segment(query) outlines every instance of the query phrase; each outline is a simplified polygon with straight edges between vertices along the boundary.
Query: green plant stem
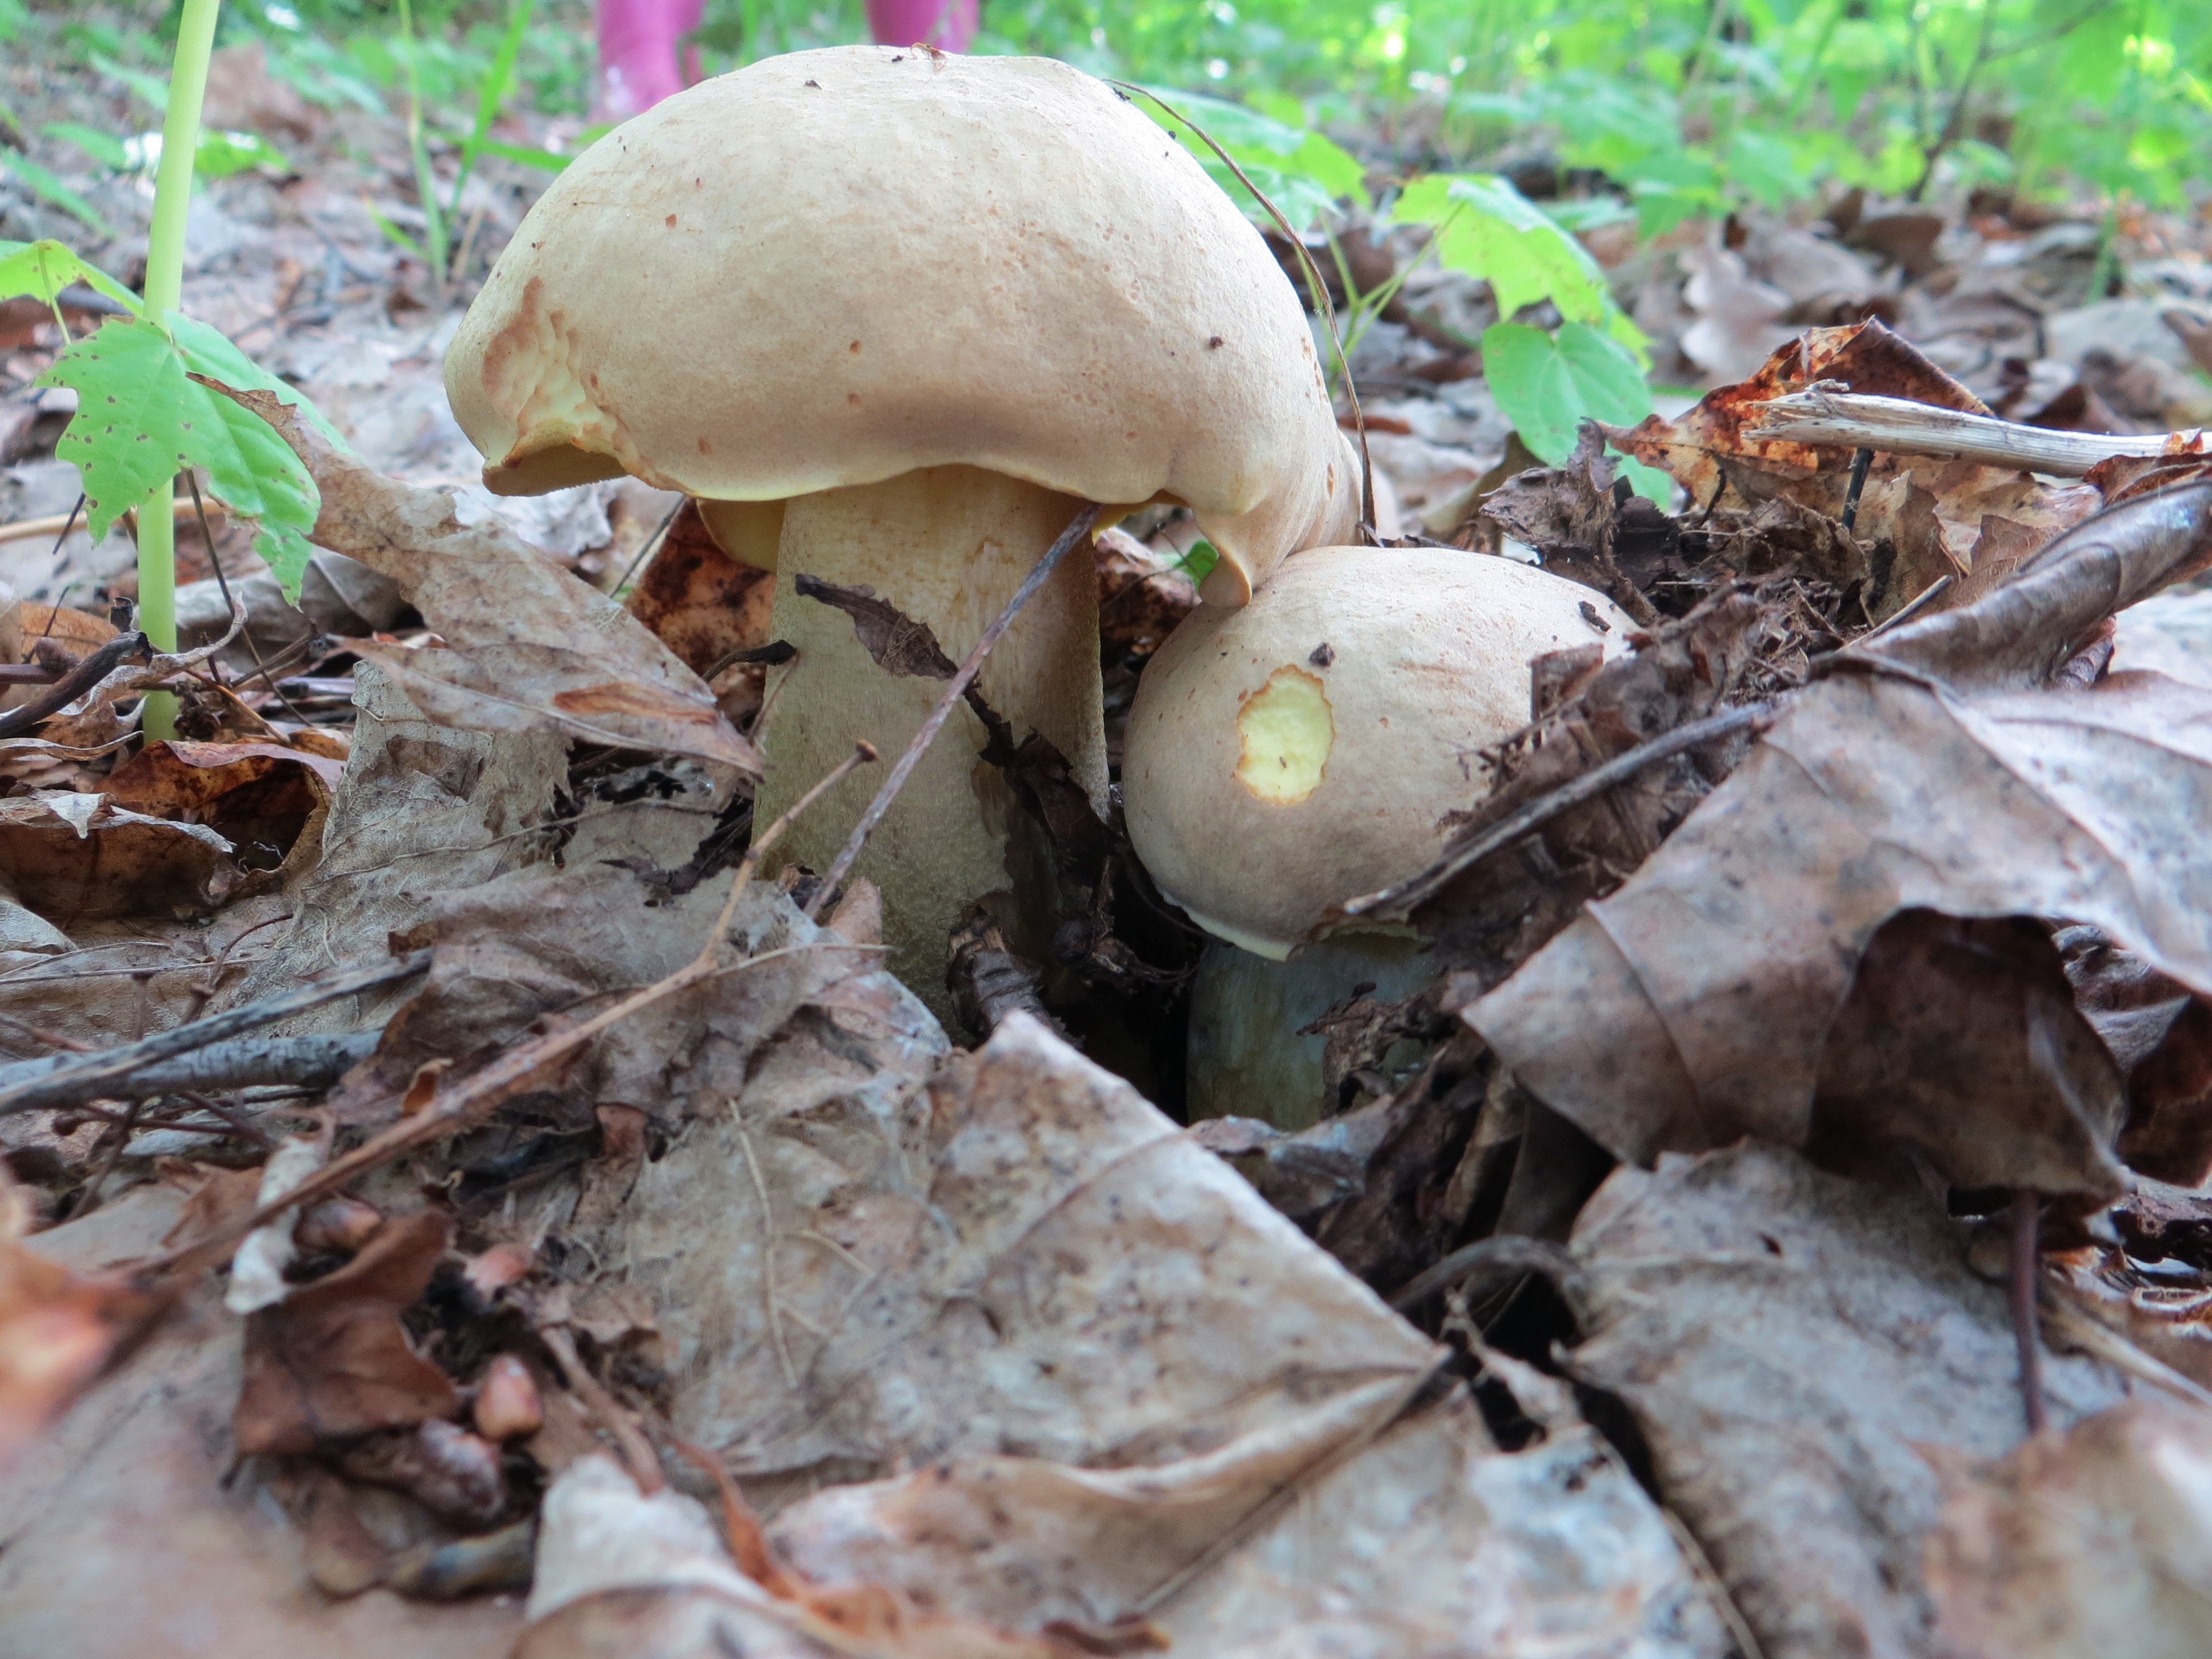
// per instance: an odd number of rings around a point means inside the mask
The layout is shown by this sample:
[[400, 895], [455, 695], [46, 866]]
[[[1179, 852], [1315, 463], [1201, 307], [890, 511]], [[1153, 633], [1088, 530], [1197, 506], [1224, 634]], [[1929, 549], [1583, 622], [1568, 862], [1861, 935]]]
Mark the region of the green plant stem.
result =
[[[149, 238], [144, 295], [149, 313], [159, 322], [180, 307], [186, 225], [205, 88], [221, 0], [184, 0], [165, 119]], [[159, 652], [176, 650], [174, 524], [167, 490], [162, 490], [138, 518], [138, 627]], [[165, 693], [152, 693], [144, 700], [143, 726], [149, 739], [174, 736], [175, 699]]]

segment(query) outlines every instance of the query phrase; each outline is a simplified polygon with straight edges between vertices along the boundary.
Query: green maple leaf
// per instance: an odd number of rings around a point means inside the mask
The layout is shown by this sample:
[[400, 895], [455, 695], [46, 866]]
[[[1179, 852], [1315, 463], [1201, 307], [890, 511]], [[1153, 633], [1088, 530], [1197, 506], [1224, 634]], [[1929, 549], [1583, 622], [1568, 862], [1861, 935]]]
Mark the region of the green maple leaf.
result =
[[54, 305], [59, 294], [70, 284], [82, 283], [137, 313], [143, 307], [137, 297], [57, 240], [45, 240], [32, 244], [0, 240], [0, 300], [28, 295], [48, 306]]
[[79, 465], [86, 497], [88, 532], [96, 541], [125, 513], [143, 507], [167, 490], [176, 473], [191, 466], [205, 470], [210, 492], [235, 514], [257, 520], [256, 547], [289, 598], [295, 599], [311, 550], [307, 538], [319, 510], [319, 490], [289, 446], [267, 422], [194, 375], [234, 388], [267, 390], [301, 410], [335, 441], [337, 435], [301, 396], [255, 364], [219, 332], [178, 313], [114, 319], [67, 348], [38, 383], [76, 389], [80, 406], [58, 445], [57, 455]]

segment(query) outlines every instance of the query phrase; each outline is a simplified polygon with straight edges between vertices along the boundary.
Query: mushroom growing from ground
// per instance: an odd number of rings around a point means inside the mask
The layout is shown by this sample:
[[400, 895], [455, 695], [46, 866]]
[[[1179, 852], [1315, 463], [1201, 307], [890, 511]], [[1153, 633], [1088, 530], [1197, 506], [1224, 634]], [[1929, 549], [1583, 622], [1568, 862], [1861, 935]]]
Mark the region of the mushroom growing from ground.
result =
[[1189, 1097], [1194, 1114], [1250, 1115], [1297, 1129], [1322, 1110], [1322, 1039], [1294, 1034], [1366, 981], [1386, 1000], [1408, 994], [1428, 976], [1418, 941], [1407, 932], [1329, 931], [1334, 906], [1419, 872], [1443, 849], [1449, 814], [1474, 806], [1489, 788], [1479, 756], [1529, 723], [1533, 658], [1593, 642], [1617, 653], [1635, 624], [1593, 589], [1504, 557], [1442, 549], [1316, 549], [1285, 562], [1242, 610], [1201, 607], [1183, 622], [1148, 665], [1139, 683], [1124, 738], [1123, 792], [1131, 842], [1158, 887], [1215, 938], [1194, 988]]
[[[772, 629], [799, 650], [760, 736], [770, 766], [755, 813], [765, 823], [865, 738], [896, 758], [944, 688], [934, 678], [896, 678], [872, 661], [846, 614], [793, 591], [799, 574], [872, 592], [930, 630], [957, 662], [1085, 501], [1103, 506], [1102, 525], [1147, 501], [1188, 506], [1220, 556], [1203, 589], [1215, 607], [1235, 607], [1285, 555], [1352, 537], [1358, 516], [1358, 465], [1336, 424], [1301, 306], [1261, 238], [1186, 151], [1103, 82], [1054, 61], [849, 47], [786, 54], [692, 88], [605, 137], [566, 170], [531, 211], [465, 319], [446, 363], [449, 396], [495, 492], [530, 494], [625, 472], [691, 495], [732, 555], [778, 571]], [[946, 939], [969, 902], [1008, 890], [1012, 796], [978, 758], [984, 731], [964, 708], [911, 779], [857, 867], [880, 886], [893, 968], [942, 1012]], [[981, 693], [1015, 731], [1048, 738], [1102, 811], [1108, 790], [1091, 560], [1066, 558], [985, 663]], [[865, 774], [833, 791], [785, 842], [785, 856], [825, 868], [877, 785]], [[1000, 920], [1040, 956], [1048, 918], [1006, 915]]]

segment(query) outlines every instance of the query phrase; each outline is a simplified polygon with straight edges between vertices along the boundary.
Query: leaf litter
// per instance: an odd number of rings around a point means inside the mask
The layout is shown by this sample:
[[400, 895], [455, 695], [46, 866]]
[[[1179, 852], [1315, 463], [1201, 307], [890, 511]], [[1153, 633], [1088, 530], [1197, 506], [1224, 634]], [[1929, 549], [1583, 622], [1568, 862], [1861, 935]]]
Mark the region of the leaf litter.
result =
[[[183, 1640], [246, 1652], [2056, 1654], [2201, 1649], [2212, 1168], [2191, 586], [2209, 554], [2200, 465], [2185, 456], [2106, 464], [2076, 481], [1946, 456], [1782, 443], [1748, 435], [1776, 398], [1829, 390], [2033, 422], [2048, 431], [2189, 416], [2185, 388], [2138, 365], [2116, 374], [2084, 350], [2087, 322], [2037, 300], [1940, 217], [1844, 202], [1817, 232], [1759, 217], [1617, 280], [1664, 361], [1709, 369], [1723, 386], [1540, 468], [1500, 418], [1463, 343], [1510, 320], [1482, 283], [1419, 271], [1363, 338], [1354, 367], [1427, 389], [1369, 402], [1377, 496], [1409, 514], [1395, 530], [1525, 550], [1636, 619], [1628, 654], [1531, 664], [1529, 727], [1472, 761], [1444, 863], [1359, 912], [1429, 940], [1430, 982], [1402, 1002], [1367, 987], [1314, 1010], [1327, 1098], [1313, 1128], [1196, 1119], [1179, 1069], [1193, 932], [1048, 745], [987, 719], [1055, 919], [1050, 949], [1018, 955], [986, 908], [970, 915], [954, 1000], [979, 1046], [963, 1050], [882, 967], [865, 883], [828, 891], [815, 872], [748, 862], [751, 738], [779, 669], [759, 574], [721, 555], [695, 508], [631, 486], [590, 486], [542, 502], [453, 501], [434, 319], [361, 295], [335, 330], [279, 323], [291, 368], [347, 428], [352, 456], [293, 424], [285, 432], [323, 501], [296, 611], [226, 529], [240, 607], [210, 592], [198, 650], [144, 664], [117, 658], [68, 702], [0, 740], [0, 1044], [67, 1066], [363, 965], [428, 963], [0, 1118], [0, 1606], [42, 1650], [140, 1651]], [[1109, 739], [1146, 661], [1194, 604], [1190, 526], [1146, 509], [1097, 539]], [[24, 604], [9, 656], [60, 668], [121, 637], [102, 617]], [[186, 735], [142, 743], [134, 703], [146, 687], [184, 684]], [[1613, 478], [1602, 441], [1668, 472], [1681, 510], [1664, 511]], [[943, 676], [894, 610], [865, 624], [926, 676]], [[209, 313], [234, 331], [272, 308], [244, 276]], [[280, 87], [241, 68], [234, 95], [281, 126]]]

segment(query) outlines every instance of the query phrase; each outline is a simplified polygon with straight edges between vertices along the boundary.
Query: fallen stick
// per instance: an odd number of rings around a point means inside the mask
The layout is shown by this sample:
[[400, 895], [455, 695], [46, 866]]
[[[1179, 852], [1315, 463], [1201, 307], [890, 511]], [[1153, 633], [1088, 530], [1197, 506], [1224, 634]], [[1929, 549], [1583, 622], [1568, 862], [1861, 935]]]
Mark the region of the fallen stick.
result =
[[1653, 764], [1773, 716], [1775, 705], [1764, 702], [1741, 706], [1681, 726], [1602, 763], [1523, 806], [1443, 855], [1426, 869], [1389, 888], [1348, 900], [1338, 908], [1345, 916], [1355, 917], [1421, 902], [1466, 869], [1513, 844], [1571, 808], [1594, 799]]
[[145, 655], [150, 647], [145, 635], [137, 632], [117, 635], [82, 659], [74, 668], [26, 703], [0, 714], [0, 738], [13, 738], [30, 730], [100, 684], [109, 673], [127, 659]]
[[[208, 1093], [258, 1085], [325, 1086], [374, 1050], [381, 1033], [369, 1031], [347, 1034], [252, 1037], [211, 1043], [193, 1052], [145, 1063], [125, 1075], [94, 1081], [82, 1079], [68, 1090], [69, 1098], [43, 1102], [52, 1107], [74, 1106], [98, 1099], [141, 1099], [167, 1093]], [[0, 1066], [0, 1091], [41, 1082], [83, 1056], [61, 1054]]]
[[348, 995], [408, 979], [428, 969], [432, 952], [423, 950], [401, 958], [347, 969], [332, 976], [122, 1047], [90, 1054], [64, 1056], [40, 1076], [0, 1088], [0, 1115], [110, 1097], [147, 1066], [206, 1048]]
[[[73, 514], [47, 515], [0, 526], [0, 543], [21, 539], [39, 538], [60, 533], [73, 526], [82, 515]], [[192, 503], [187, 497], [172, 500], [173, 517], [181, 520], [193, 512]], [[209, 513], [210, 517], [228, 517], [228, 509], [219, 504]]]
[[1751, 441], [1789, 441], [1823, 447], [1968, 459], [2056, 476], [2081, 477], [2108, 459], [2201, 453], [2207, 439], [2203, 429], [2165, 434], [2106, 435], [2050, 430], [1897, 398], [1833, 391], [1817, 386], [1755, 404], [1759, 418], [1743, 433]]
[[797, 817], [858, 767], [878, 758], [873, 747], [863, 743], [757, 836], [734, 872], [730, 893], [702, 947], [690, 963], [586, 1019], [518, 1046], [349, 1153], [331, 1160], [306, 1182], [206, 1238], [146, 1261], [137, 1267], [141, 1278], [189, 1276], [226, 1258], [235, 1242], [286, 1210], [305, 1207], [410, 1150], [455, 1133], [487, 1115], [544, 1072], [583, 1048], [595, 1036], [644, 1008], [714, 977], [814, 948], [879, 951], [883, 947], [829, 943], [779, 948], [726, 966], [720, 958], [726, 935], [763, 855], [777, 842]]
[[803, 912], [809, 921], [815, 921], [821, 908], [850, 871], [867, 840], [980, 672], [983, 661], [1025, 605], [1064, 557], [1095, 524], [1100, 508], [1093, 502], [1079, 510], [983, 633], [947, 684], [938, 704], [920, 727], [813, 893]]

